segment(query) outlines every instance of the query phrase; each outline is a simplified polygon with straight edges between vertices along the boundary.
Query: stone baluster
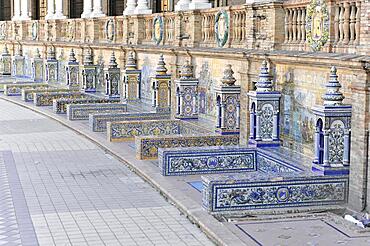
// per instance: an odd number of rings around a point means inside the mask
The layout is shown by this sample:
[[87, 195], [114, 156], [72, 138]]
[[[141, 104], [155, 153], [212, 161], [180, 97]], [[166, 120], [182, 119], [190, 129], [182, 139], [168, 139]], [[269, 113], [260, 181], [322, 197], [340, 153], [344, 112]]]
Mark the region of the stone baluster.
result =
[[21, 3], [21, 14], [20, 19], [23, 20], [30, 20], [31, 18], [29, 16], [29, 2], [26, 0], [22, 0]]
[[344, 30], [343, 42], [344, 44], [348, 44], [349, 42], [350, 31], [349, 27], [350, 17], [350, 6], [349, 2], [344, 2], [343, 7], [344, 5], [344, 15], [343, 32]]
[[291, 10], [293, 11], [292, 24], [292, 41], [295, 42], [296, 42], [297, 38], [297, 10], [295, 9]]
[[151, 14], [152, 12], [151, 8], [150, 10], [148, 6], [148, 1], [146, 0], [138, 0], [137, 3], [137, 5], [134, 11], [134, 14]]
[[339, 42], [339, 29], [340, 13], [340, 6], [336, 4], [335, 7], [334, 25], [334, 42], [337, 43]]
[[91, 15], [91, 17], [104, 17], [105, 15], [102, 10], [102, 0], [93, 0], [93, 11]]
[[90, 18], [90, 17], [92, 13], [92, 0], [83, 0], [83, 13], [81, 14], [81, 18]]
[[343, 159], [343, 165], [349, 165], [350, 159], [350, 134], [349, 130], [345, 130], [344, 133], [344, 142]]
[[331, 130], [326, 130], [322, 131], [324, 132], [324, 142], [323, 159], [323, 164], [324, 166], [328, 166], [329, 164], [329, 131]]
[[344, 27], [343, 29], [344, 23], [344, 9], [342, 5], [343, 5], [342, 2], [339, 6], [340, 10], [339, 19], [339, 42], [340, 44], [343, 40], [344, 34]]
[[289, 13], [288, 24], [288, 42], [290, 43], [292, 40], [292, 18], [293, 16], [292, 11], [293, 13], [292, 9], [288, 9]]
[[250, 114], [250, 124], [249, 126], [250, 130], [250, 134], [249, 139], [254, 139], [254, 135], [255, 125], [256, 124], [254, 114], [255, 116], [255, 111], [254, 113], [251, 109]]
[[359, 40], [360, 32], [360, 26], [361, 20], [360, 22], [361, 16], [360, 18], [361, 14], [360, 8], [361, 4], [360, 0], [359, 2], [358, 0], [356, 3], [356, 16], [355, 33], [355, 38], [356, 44], [359, 44], [360, 38]]
[[306, 8], [303, 7], [301, 10], [302, 11], [301, 16], [301, 43], [305, 43], [306, 37], [306, 31], [305, 27], [306, 23]]
[[66, 19], [66, 16], [64, 16], [63, 11], [63, 0], [55, 0], [55, 12], [54, 19]]
[[285, 32], [285, 38], [284, 43], [287, 43], [289, 39], [289, 10], [287, 9], [285, 9], [285, 24], [284, 28]]
[[299, 8], [295, 11], [297, 11], [297, 41], [300, 42], [301, 40], [300, 41], [301, 37], [301, 9]]
[[127, 0], [126, 5], [126, 7], [123, 12], [123, 15], [130, 15], [134, 14], [135, 9], [137, 4], [136, 5], [136, 0]]
[[350, 7], [350, 42], [352, 45], [355, 39], [355, 31], [356, 15], [356, 10], [355, 3], [353, 2], [351, 2]]
[[315, 136], [315, 144], [314, 142], [315, 148], [314, 150], [315, 154], [314, 163], [319, 163], [320, 149], [320, 131], [319, 127], [316, 127]]
[[52, 19], [54, 18], [55, 10], [55, 5], [54, 0], [48, 0], [47, 3], [47, 16], [46, 14], [45, 19]]
[[21, 4], [20, 0], [14, 0], [13, 4], [14, 14], [12, 18], [13, 22], [15, 20], [19, 20], [21, 15], [21, 8], [20, 4]]

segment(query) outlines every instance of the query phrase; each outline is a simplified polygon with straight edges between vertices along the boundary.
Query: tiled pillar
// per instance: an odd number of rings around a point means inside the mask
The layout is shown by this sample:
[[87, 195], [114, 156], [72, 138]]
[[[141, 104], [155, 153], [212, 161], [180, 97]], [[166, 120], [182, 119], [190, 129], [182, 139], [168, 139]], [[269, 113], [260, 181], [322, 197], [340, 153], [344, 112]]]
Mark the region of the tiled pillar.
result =
[[20, 2], [21, 4], [20, 0], [14, 0], [14, 14], [12, 18], [12, 20], [19, 20], [21, 15], [21, 7]]
[[126, 7], [123, 12], [123, 15], [130, 15], [134, 14], [134, 12], [136, 8], [136, 0], [127, 0], [126, 5]]
[[63, 15], [63, 0], [55, 0], [55, 12], [54, 19], [64, 19], [67, 17]]
[[47, 16], [46, 14], [45, 19], [53, 19], [55, 14], [55, 3], [54, 1], [56, 0], [48, 0], [47, 3]]
[[81, 18], [89, 18], [91, 16], [92, 12], [92, 0], [84, 0], [83, 5], [83, 12], [81, 16]]
[[93, 11], [91, 15], [91, 17], [104, 17], [105, 15], [102, 10], [102, 0], [93, 0]]

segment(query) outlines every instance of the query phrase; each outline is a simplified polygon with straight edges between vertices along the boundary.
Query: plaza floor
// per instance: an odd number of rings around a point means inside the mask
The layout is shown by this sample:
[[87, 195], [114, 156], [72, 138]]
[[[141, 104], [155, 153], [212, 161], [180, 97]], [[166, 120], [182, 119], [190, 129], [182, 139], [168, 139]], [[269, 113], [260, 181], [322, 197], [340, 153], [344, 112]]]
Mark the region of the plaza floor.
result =
[[[309, 213], [224, 219], [218, 220], [201, 208], [200, 176], [172, 177], [162, 177], [155, 161], [136, 161], [133, 142], [111, 143], [107, 141], [105, 133], [93, 133], [88, 129], [86, 121], [70, 122], [62, 115], [54, 115], [50, 107], [35, 107], [31, 104], [22, 102], [19, 98], [0, 96], [0, 245], [176, 245], [269, 245], [370, 245], [370, 231], [359, 229], [347, 223], [340, 217], [330, 213]], [[190, 222], [189, 217], [196, 225]]]

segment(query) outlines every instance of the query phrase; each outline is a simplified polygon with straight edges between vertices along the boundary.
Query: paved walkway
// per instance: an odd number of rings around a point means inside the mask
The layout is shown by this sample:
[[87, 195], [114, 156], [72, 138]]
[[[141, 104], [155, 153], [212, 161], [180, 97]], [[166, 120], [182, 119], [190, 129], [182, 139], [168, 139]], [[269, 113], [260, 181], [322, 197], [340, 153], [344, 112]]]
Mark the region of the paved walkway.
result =
[[167, 202], [160, 194], [125, 166], [83, 137], [50, 119], [11, 103], [0, 100], [0, 245], [125, 245], [214, 245], [207, 237], [172, 205]]

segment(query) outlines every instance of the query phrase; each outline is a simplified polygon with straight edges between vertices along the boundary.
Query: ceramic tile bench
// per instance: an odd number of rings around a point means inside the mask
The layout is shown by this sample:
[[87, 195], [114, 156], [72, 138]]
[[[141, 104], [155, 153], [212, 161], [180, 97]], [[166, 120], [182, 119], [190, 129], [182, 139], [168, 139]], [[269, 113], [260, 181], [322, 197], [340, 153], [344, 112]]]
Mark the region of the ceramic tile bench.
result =
[[331, 205], [343, 204], [347, 202], [348, 188], [348, 176], [315, 176], [306, 172], [305, 175], [299, 175], [292, 173], [280, 173], [279, 175], [256, 172], [250, 172], [241, 174], [218, 174], [202, 176], [203, 187], [202, 196], [202, 203], [204, 208], [211, 213], [228, 213], [234, 211], [242, 212], [243, 211], [262, 209], [268, 209], [287, 208], [292, 207], [296, 208], [301, 207]]
[[106, 131], [108, 122], [121, 121], [135, 121], [146, 120], [165, 119], [169, 119], [171, 115], [167, 114], [159, 114], [155, 112], [129, 112], [125, 113], [110, 113], [94, 114], [90, 114], [89, 117], [89, 125], [91, 130], [95, 132], [101, 132]]
[[12, 84], [5, 84], [4, 87], [4, 95], [9, 96], [21, 96], [22, 92], [22, 89], [45, 89], [49, 87], [49, 85], [44, 83], [16, 83]]
[[17, 81], [14, 79], [10, 79], [8, 80], [4, 80], [0, 81], [0, 92], [4, 92], [4, 89], [5, 85], [24, 84], [31, 84], [35, 82], [31, 81]]
[[[23, 101], [30, 102], [34, 100], [34, 93], [38, 93], [49, 92], [49, 93], [56, 92], [71, 92], [74, 90], [64, 88], [60, 88], [50, 87], [49, 88], [39, 89], [41, 88], [35, 89], [22, 89], [21, 92], [21, 98]], [[79, 91], [74, 91], [77, 92]]]
[[54, 99], [67, 98], [72, 99], [83, 98], [87, 98], [91, 96], [89, 96], [80, 92], [73, 92], [69, 91], [71, 92], [38, 92], [34, 93], [33, 99], [35, 107], [36, 106], [51, 106], [53, 105], [53, 101]]
[[117, 113], [122, 113], [127, 111], [127, 104], [123, 103], [91, 103], [87, 104], [67, 104], [67, 118], [70, 120], [88, 120], [89, 118], [89, 114], [110, 113], [110, 114]]
[[185, 121], [176, 119], [172, 120], [167, 119], [161, 119], [159, 120], [151, 120], [129, 121], [116, 121], [107, 123], [107, 135], [109, 141], [124, 141], [133, 140], [137, 136], [160, 135], [164, 136], [167, 135], [173, 135], [180, 134], [184, 135], [201, 134], [206, 134], [210, 132], [198, 127], [196, 127], [192, 124], [189, 124]]
[[87, 96], [84, 98], [66, 98], [54, 99], [53, 102], [53, 112], [59, 114], [66, 114], [67, 109], [66, 105], [69, 104], [85, 104], [92, 103], [96, 104], [103, 103], [118, 103], [120, 102], [119, 98], [110, 99], [106, 98], [100, 98], [90, 95], [84, 94]]
[[154, 159], [158, 158], [158, 148], [166, 148], [189, 147], [197, 147], [220, 146], [235, 146], [239, 144], [239, 135], [204, 135], [200, 134], [196, 136], [186, 135], [160, 136], [147, 136], [139, 137], [141, 136], [135, 138], [136, 152], [136, 157], [141, 160], [150, 159]]

